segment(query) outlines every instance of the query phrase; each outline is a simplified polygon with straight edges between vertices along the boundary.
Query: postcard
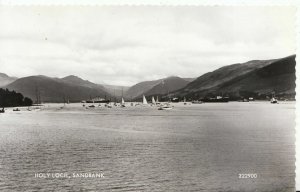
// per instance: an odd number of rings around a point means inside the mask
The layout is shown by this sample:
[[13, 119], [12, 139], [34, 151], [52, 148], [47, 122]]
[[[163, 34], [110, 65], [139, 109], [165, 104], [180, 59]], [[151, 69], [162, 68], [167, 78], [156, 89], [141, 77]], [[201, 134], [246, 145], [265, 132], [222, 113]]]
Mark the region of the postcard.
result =
[[7, 3], [0, 4], [0, 191], [154, 191], [253, 192], [281, 191], [290, 192], [300, 190], [296, 185], [296, 118], [300, 113], [296, 112], [296, 63], [298, 26], [297, 25], [297, 5], [220, 5], [215, 6], [203, 4], [170, 6], [162, 4], [127, 5], [123, 4], [75, 5], [49, 5], [38, 4], [14, 5]]

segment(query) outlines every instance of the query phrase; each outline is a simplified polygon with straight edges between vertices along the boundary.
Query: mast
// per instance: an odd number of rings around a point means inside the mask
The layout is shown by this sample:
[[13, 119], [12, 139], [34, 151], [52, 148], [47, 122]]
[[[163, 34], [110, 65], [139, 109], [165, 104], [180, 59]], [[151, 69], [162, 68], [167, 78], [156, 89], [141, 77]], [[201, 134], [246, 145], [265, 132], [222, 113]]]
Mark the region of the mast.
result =
[[66, 101], [65, 96], [66, 95], [63, 95], [63, 99], [64, 105], [65, 106]]
[[124, 105], [125, 103], [124, 99], [123, 98], [123, 86], [122, 88], [122, 93], [121, 104]]
[[38, 91], [38, 87], [36, 85], [35, 89], [36, 97], [36, 104], [39, 104], [39, 98]]
[[114, 96], [115, 102], [116, 104], [116, 99], [115, 88], [114, 90]]
[[38, 93], [38, 104], [41, 104], [41, 95], [39, 90]]

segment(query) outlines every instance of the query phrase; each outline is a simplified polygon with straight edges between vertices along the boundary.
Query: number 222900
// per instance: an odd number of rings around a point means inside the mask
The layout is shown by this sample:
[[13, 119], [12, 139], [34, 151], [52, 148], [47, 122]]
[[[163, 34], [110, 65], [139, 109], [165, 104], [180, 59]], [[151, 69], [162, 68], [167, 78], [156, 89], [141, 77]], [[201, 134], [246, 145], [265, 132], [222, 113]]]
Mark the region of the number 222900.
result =
[[246, 174], [239, 174], [238, 178], [241, 179], [253, 179], [257, 178], [257, 174], [255, 173], [250, 173]]

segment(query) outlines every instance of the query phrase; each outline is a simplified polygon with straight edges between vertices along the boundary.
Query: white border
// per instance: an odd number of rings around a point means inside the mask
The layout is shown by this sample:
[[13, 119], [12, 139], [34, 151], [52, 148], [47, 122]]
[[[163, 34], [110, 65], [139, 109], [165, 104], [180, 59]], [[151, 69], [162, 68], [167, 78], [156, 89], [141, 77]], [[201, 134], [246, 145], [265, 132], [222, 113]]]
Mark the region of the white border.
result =
[[187, 5], [200, 5], [198, 6], [208, 5], [212, 6], [217, 5], [221, 6], [226, 5], [230, 5], [239, 6], [243, 5], [250, 6], [256, 5], [258, 6], [262, 6], [287, 5], [300, 6], [300, 0], [0, 0], [0, 4], [13, 5], [166, 5], [175, 6], [182, 5], [180, 6]]
[[[142, 5], [146, 6], [147, 5], [159, 6], [163, 5], [168, 6], [233, 6], [293, 6], [297, 7], [297, 14], [295, 20], [295, 24], [297, 39], [296, 62], [297, 63], [296, 68], [296, 77], [300, 76], [300, 57], [297, 56], [300, 55], [299, 46], [300, 48], [300, 0], [50, 0], [0, 0], [0, 5], [24, 5], [28, 6], [35, 5], [45, 5], [49, 6], [54, 5], [58, 6], [63, 5], [83, 5], [87, 6], [104, 5], [116, 5], [114, 6], [123, 5], [138, 6]], [[300, 86], [297, 86], [296, 87], [296, 101], [296, 120], [295, 118], [296, 126], [295, 125], [296, 133], [296, 172], [296, 189], [300, 191], [300, 111], [299, 107], [300, 95]], [[296, 85], [300, 85], [300, 81], [297, 77]]]

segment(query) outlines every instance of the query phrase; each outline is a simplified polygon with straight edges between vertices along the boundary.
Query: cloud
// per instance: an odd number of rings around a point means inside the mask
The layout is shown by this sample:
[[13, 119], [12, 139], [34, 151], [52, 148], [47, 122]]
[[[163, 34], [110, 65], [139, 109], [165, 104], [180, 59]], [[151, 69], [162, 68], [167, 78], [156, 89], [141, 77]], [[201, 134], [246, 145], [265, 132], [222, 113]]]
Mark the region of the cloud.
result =
[[61, 77], [73, 74], [97, 83], [131, 85], [144, 80], [149, 80], [174, 75], [185, 77], [196, 77], [225, 65], [256, 59], [270, 59], [282, 57], [295, 53], [295, 38], [294, 23], [296, 10], [291, 7], [235, 7], [181, 6], [177, 7], [165, 6], [57, 6], [20, 6], [16, 7], [2, 6], [0, 10], [1, 14], [0, 25], [0, 71], [18, 77], [41, 74], [50, 76]]

